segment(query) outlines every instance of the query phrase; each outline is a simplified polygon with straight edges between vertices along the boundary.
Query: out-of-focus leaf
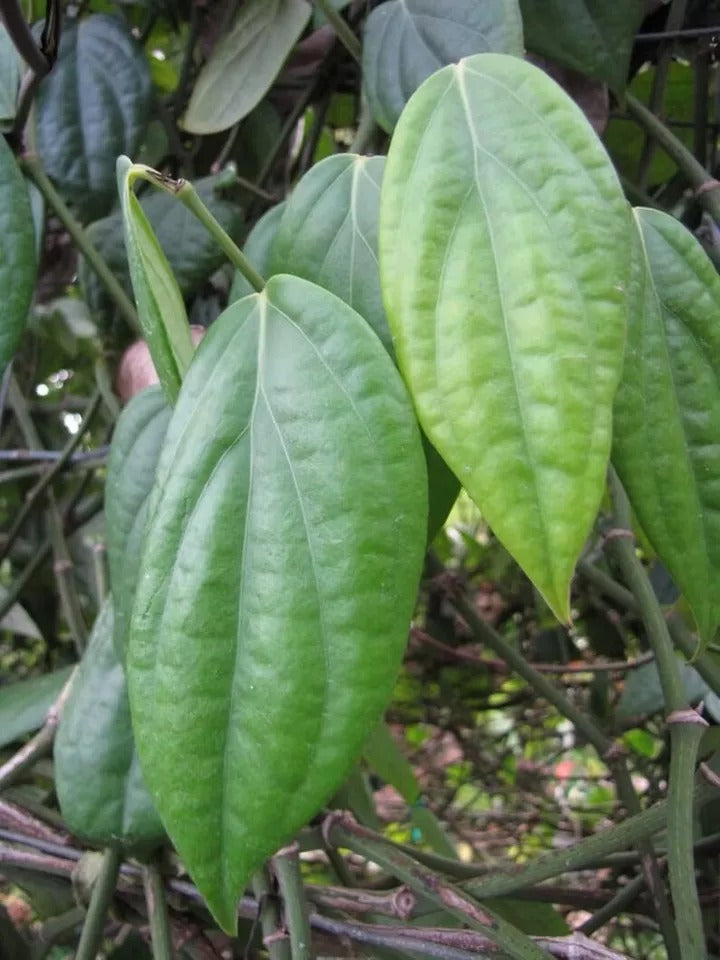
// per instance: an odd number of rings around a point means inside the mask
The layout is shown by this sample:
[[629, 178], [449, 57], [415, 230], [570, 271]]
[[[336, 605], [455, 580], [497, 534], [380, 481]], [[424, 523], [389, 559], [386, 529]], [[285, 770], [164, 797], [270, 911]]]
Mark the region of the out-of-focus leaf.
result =
[[[627, 674], [622, 694], [616, 709], [615, 718], [631, 718], [640, 717], [660, 712], [666, 708], [656, 663], [650, 662], [634, 669]], [[678, 662], [681, 671], [686, 696], [690, 704], [696, 704], [705, 696], [709, 689], [695, 669], [687, 664]]]
[[422, 82], [441, 67], [476, 53], [493, 52], [523, 55], [523, 28], [516, 0], [406, 0], [390, 0], [374, 9], [367, 19], [363, 47], [363, 84], [374, 118], [388, 132], [392, 131], [406, 103]]
[[239, 8], [234, 22], [228, 33], [220, 39], [209, 60], [196, 80], [183, 124], [190, 133], [207, 134], [225, 130], [249, 114], [268, 91], [310, 18], [312, 7], [304, 0], [249, 0]]
[[[33, 639], [41, 640], [42, 636], [37, 625], [24, 608], [19, 603], [15, 603], [0, 621], [0, 631], [7, 631], [15, 634]], [[0, 585], [0, 599], [4, 599], [7, 593], [6, 589]]]
[[644, 16], [644, 0], [624, 0], [618, 3], [601, 0], [520, 0], [526, 46], [532, 51], [608, 84], [617, 95], [625, 89], [634, 36]]
[[42, 727], [51, 707], [56, 701], [69, 678], [73, 668], [69, 666], [55, 671], [5, 685], [0, 686], [0, 748]]
[[0, 23], [0, 129], [7, 130], [12, 126], [12, 121], [15, 117], [17, 96], [20, 83], [22, 62], [4, 25]]
[[40, 85], [35, 106], [36, 147], [48, 175], [55, 181], [65, 198], [74, 204], [83, 218], [93, 219], [108, 212], [116, 196], [115, 163], [119, 154], [135, 155], [149, 117], [152, 89], [147, 59], [123, 20], [104, 14], [96, 14], [77, 21], [68, 21], [62, 32], [58, 58], [52, 70]]
[[0, 317], [0, 377], [13, 356], [22, 335], [31, 303], [37, 272], [36, 243], [34, 223], [26, 181], [21, 174], [14, 156], [4, 137], [0, 136], [0, 287], [3, 292], [3, 308]]

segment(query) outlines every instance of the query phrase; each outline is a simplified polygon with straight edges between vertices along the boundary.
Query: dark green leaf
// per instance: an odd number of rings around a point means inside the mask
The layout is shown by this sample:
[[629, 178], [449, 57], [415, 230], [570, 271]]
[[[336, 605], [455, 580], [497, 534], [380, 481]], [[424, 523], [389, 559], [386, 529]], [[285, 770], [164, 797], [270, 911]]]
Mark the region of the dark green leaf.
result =
[[410, 97], [423, 81], [440, 68], [469, 55], [485, 52], [498, 52], [522, 56], [524, 51], [522, 22], [516, 0], [427, 0], [391, 0], [377, 7], [367, 19], [363, 47], [363, 84], [374, 118], [387, 132], [391, 132]]
[[678, 221], [664, 213], [642, 209], [636, 211], [638, 228], [625, 368], [615, 403], [613, 460], [646, 536], [690, 606], [704, 640], [710, 639], [720, 620], [720, 366], [720, 277], [697, 241]]
[[250, 873], [303, 825], [341, 785], [390, 697], [404, 647], [424, 550], [427, 506], [426, 481], [420, 438], [407, 394], [392, 362], [363, 319], [330, 293], [297, 277], [273, 276], [263, 292], [236, 302], [210, 328], [190, 368], [172, 418], [158, 469], [129, 639], [128, 672], [134, 726], [148, 784], [180, 854], [221, 925], [234, 930], [237, 900]]
[[72, 667], [66, 667], [55, 671], [6, 685], [0, 686], [0, 748], [41, 727], [46, 720], [48, 712], [59, 696], [70, 675]]
[[[616, 709], [616, 719], [636, 718], [657, 713], [666, 709], [659, 673], [655, 662], [650, 662], [630, 671], [626, 678], [624, 688]], [[694, 668], [685, 663], [678, 662], [678, 667], [681, 671], [685, 694], [689, 703], [696, 705], [710, 689]]]
[[311, 6], [304, 0], [249, 0], [239, 8], [233, 26], [220, 40], [195, 83], [183, 126], [192, 133], [206, 134], [225, 130], [249, 114], [265, 96], [310, 18]]
[[[184, 297], [188, 297], [198, 292], [211, 274], [224, 262], [224, 255], [207, 231], [182, 203], [164, 192], [148, 191], [141, 197], [140, 204], [167, 258]], [[121, 213], [116, 213], [92, 224], [88, 229], [88, 235], [128, 293], [132, 292], [128, 271]], [[241, 207], [220, 196], [219, 189], [229, 181], [225, 173], [199, 180], [194, 185], [201, 199], [232, 238], [238, 240], [242, 237], [243, 219]], [[84, 296], [93, 312], [105, 316], [111, 315], [114, 309], [113, 302], [85, 260], [81, 258], [79, 266], [79, 277]]]
[[615, 93], [622, 93], [626, 85], [630, 58], [635, 34], [645, 14], [645, 0], [625, 0], [619, 3], [602, 0], [520, 0], [526, 44], [529, 50], [547, 57], [593, 78], [607, 83]]
[[151, 98], [151, 82], [146, 56], [121, 19], [103, 14], [97, 14], [78, 21], [68, 21], [63, 29], [57, 63], [40, 85], [35, 107], [36, 147], [48, 175], [55, 181], [65, 198], [74, 203], [83, 218], [92, 219], [107, 213], [116, 197], [115, 162], [120, 154], [135, 155], [148, 120]]
[[0, 286], [3, 292], [3, 309], [0, 318], [0, 376], [13, 356], [23, 331], [32, 299], [37, 270], [34, 227], [27, 187], [12, 153], [4, 138], [0, 136]]
[[141, 329], [148, 346], [159, 381], [169, 402], [174, 402], [194, 352], [182, 294], [167, 258], [140, 204], [133, 187], [137, 165], [133, 165], [127, 157], [120, 156], [117, 162], [117, 175], [123, 221], [123, 229], [129, 269]]
[[366, 742], [363, 751], [363, 755], [370, 768], [384, 780], [393, 786], [408, 804], [412, 805], [418, 800], [421, 790], [416, 776], [410, 764], [400, 751], [385, 721], [381, 721]]
[[120, 416], [114, 434], [108, 461], [105, 500], [108, 556], [114, 604], [114, 641], [118, 657], [124, 662], [127, 636], [141, 558], [148, 512], [148, 498], [154, 482], [157, 464], [166, 434], [171, 412], [159, 387], [149, 387], [133, 398]]
[[[272, 275], [271, 266], [271, 254], [274, 239], [286, 205], [283, 201], [269, 210], [259, 219], [250, 232], [243, 247], [243, 252], [256, 271], [266, 280]], [[243, 297], [255, 292], [245, 277], [240, 271], [236, 269], [228, 300], [228, 305]]]
[[[364, 317], [394, 359], [394, 350], [382, 300], [377, 254], [380, 188], [386, 158], [345, 154], [330, 157], [313, 167], [300, 181], [289, 199], [272, 243], [269, 274], [287, 272], [314, 282], [337, 295]], [[429, 487], [428, 541], [432, 541], [445, 520], [459, 492], [459, 482], [426, 438], [424, 444], [426, 456]]]
[[143, 781], [134, 744], [124, 671], [116, 655], [113, 643], [113, 603], [108, 597], [96, 619], [88, 645], [61, 716], [54, 748], [56, 788], [62, 814], [70, 830], [75, 834], [99, 846], [120, 843], [131, 851], [146, 852], [163, 840], [164, 832]]
[[611, 437], [612, 400], [622, 368], [631, 236], [627, 204], [609, 160], [582, 112], [566, 94], [539, 69], [515, 57], [484, 53], [439, 71], [418, 90], [403, 113], [393, 138], [381, 191], [380, 262], [384, 298], [399, 364], [412, 392], [421, 426], [506, 546], [563, 621], [569, 618], [569, 586], [574, 567], [602, 499]]

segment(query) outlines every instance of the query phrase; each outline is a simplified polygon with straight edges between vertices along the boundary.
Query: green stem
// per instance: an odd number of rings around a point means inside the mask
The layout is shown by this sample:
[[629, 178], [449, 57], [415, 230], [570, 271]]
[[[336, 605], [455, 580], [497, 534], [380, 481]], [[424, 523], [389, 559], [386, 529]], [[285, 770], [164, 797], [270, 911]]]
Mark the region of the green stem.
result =
[[75, 244], [105, 286], [120, 312], [134, 331], [141, 332], [137, 314], [132, 302], [88, 236], [86, 231], [72, 213], [58, 193], [45, 173], [38, 159], [33, 156], [26, 156], [21, 162], [22, 168], [38, 188], [47, 202], [70, 235]]
[[666, 707], [670, 712], [671, 761], [668, 804], [668, 857], [671, 895], [675, 909], [677, 935], [683, 960], [700, 960], [705, 957], [702, 919], [695, 880], [692, 827], [692, 810], [687, 803], [688, 789], [693, 777], [697, 750], [706, 723], [688, 705], [678, 661], [662, 611], [646, 572], [636, 552], [632, 535], [632, 520], [630, 503], [615, 470], [611, 467], [609, 473], [609, 485], [615, 513], [613, 524], [619, 534], [606, 540], [606, 550], [616, 561], [628, 586], [635, 597], [648, 640], [654, 652]]
[[259, 915], [263, 938], [263, 943], [267, 950], [271, 960], [291, 960], [290, 949], [290, 942], [284, 931], [277, 900], [272, 889], [270, 877], [267, 868], [263, 868], [252, 877], [252, 888], [259, 906]]
[[361, 106], [359, 124], [353, 140], [349, 148], [349, 153], [363, 154], [370, 147], [379, 128], [372, 115], [368, 105], [367, 100], [363, 97]]
[[214, 216], [201, 200], [192, 184], [188, 181], [183, 181], [177, 191], [177, 196], [205, 227], [229, 259], [240, 271], [250, 284], [257, 292], [261, 292], [265, 285], [265, 280], [253, 267], [240, 249], [228, 235]]
[[330, 0], [316, 0], [316, 5], [323, 14], [327, 20], [332, 26], [338, 38], [348, 52], [355, 60], [359, 64], [361, 63], [362, 51], [360, 42], [338, 10], [334, 8]]
[[645, 876], [639, 874], [623, 886], [615, 896], [598, 910], [578, 928], [581, 933], [588, 936], [603, 927], [619, 914], [625, 912], [645, 888]]
[[465, 890], [451, 883], [421, 864], [388, 841], [377, 839], [377, 835], [346, 818], [340, 820], [332, 814], [328, 817], [327, 838], [333, 846], [350, 849], [382, 867], [412, 890], [464, 924], [486, 936], [495, 943], [513, 960], [547, 960], [548, 954], [536, 945], [524, 934], [480, 903]]
[[143, 881], [150, 925], [152, 949], [154, 960], [173, 960], [174, 954], [169, 922], [167, 904], [162, 876], [156, 863], [151, 863], [143, 868]]
[[311, 933], [307, 906], [299, 863], [297, 843], [284, 848], [273, 857], [272, 864], [278, 883], [284, 905], [285, 915], [289, 932], [291, 953], [292, 960], [311, 960], [312, 955]]
[[[649, 103], [649, 109], [654, 115], [660, 113], [662, 109], [667, 81], [673, 53], [673, 41], [664, 41], [661, 45], [660, 53], [655, 70]], [[655, 147], [655, 141], [652, 135], [648, 130], [639, 164], [638, 173], [639, 185], [641, 189], [645, 188], [650, 167]], [[666, 23], [666, 29], [672, 32], [681, 28], [687, 8], [687, 0], [672, 0], [670, 9]]]
[[666, 706], [669, 712], [684, 709], [688, 706], [678, 660], [675, 654], [665, 618], [644, 568], [636, 552], [632, 530], [631, 506], [615, 470], [611, 467], [609, 473], [609, 485], [614, 508], [613, 525], [618, 536], [609, 535], [605, 543], [605, 551], [617, 564], [628, 587], [635, 598], [647, 637], [655, 656]]
[[114, 894], [122, 858], [118, 849], [114, 847], [108, 847], [104, 853], [100, 873], [93, 889], [80, 940], [75, 956], [75, 960], [94, 960], [101, 946], [107, 913]]
[[693, 849], [694, 812], [687, 800], [688, 785], [694, 777], [698, 748], [707, 724], [693, 709], [675, 710], [668, 718], [671, 734], [671, 755], [668, 796], [668, 821], [667, 832], [669, 876], [682, 960], [706, 960], [705, 938], [695, 876]]
[[706, 169], [674, 134], [653, 113], [631, 94], [626, 94], [627, 110], [640, 124], [645, 130], [652, 134], [660, 145], [676, 164], [690, 184], [694, 187], [698, 201], [716, 222], [720, 223], [720, 188]]

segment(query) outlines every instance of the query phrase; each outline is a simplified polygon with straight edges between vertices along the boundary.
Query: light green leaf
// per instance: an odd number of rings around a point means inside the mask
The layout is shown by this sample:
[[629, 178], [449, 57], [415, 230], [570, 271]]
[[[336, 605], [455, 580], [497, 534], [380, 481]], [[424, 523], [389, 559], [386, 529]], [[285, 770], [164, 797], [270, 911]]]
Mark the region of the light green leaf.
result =
[[72, 667], [64, 667], [56, 671], [0, 686], [0, 747], [4, 747], [23, 736], [40, 728], [46, 720], [48, 712], [59, 696], [72, 671]]
[[114, 642], [117, 655], [124, 663], [127, 638], [148, 515], [148, 499], [154, 483], [157, 464], [166, 434], [171, 412], [159, 387], [149, 387], [134, 397], [123, 411], [116, 425], [108, 461], [105, 500], [108, 557], [114, 604]]
[[427, 0], [390, 0], [374, 9], [366, 21], [362, 60], [364, 89], [374, 118], [388, 132], [392, 131], [406, 103], [417, 88], [435, 71], [466, 56], [483, 52], [497, 52], [522, 56], [524, 52], [523, 29], [517, 0]]
[[148, 120], [152, 93], [149, 69], [145, 55], [123, 20], [104, 14], [96, 14], [77, 21], [68, 21], [63, 29], [58, 58], [52, 70], [40, 85], [35, 106], [36, 146], [46, 172], [55, 181], [64, 197], [75, 205], [83, 218], [94, 219], [107, 213], [115, 199], [115, 160], [121, 154], [133, 155], [138, 148]]
[[514, 57], [484, 53], [438, 72], [411, 98], [394, 135], [384, 177], [381, 202], [380, 261], [384, 299], [400, 367], [409, 385], [422, 427], [503, 542], [562, 620], [569, 619], [569, 585], [574, 566], [602, 498], [610, 444], [612, 401], [622, 366], [631, 234], [628, 211], [618, 180], [597, 138], [579, 108], [544, 72]]
[[625, 90], [634, 37], [645, 15], [645, 0], [624, 0], [618, 3], [601, 0], [519, 0], [522, 13], [526, 44], [529, 50], [547, 57], [588, 76], [607, 83], [617, 95]]
[[635, 213], [639, 232], [636, 246], [626, 362], [615, 404], [613, 460], [647, 538], [687, 600], [704, 640], [710, 639], [720, 620], [720, 328], [720, 277], [699, 244], [679, 222], [664, 213], [639, 208]]
[[141, 328], [147, 343], [161, 385], [169, 402], [174, 402], [182, 380], [194, 353], [183, 297], [166, 256], [133, 190], [133, 182], [137, 175], [138, 165], [134, 165], [124, 156], [117, 160], [117, 175], [123, 221], [125, 243], [130, 274]]
[[[301, 179], [285, 205], [285, 209], [271, 244], [271, 252], [268, 275], [286, 272], [314, 282], [338, 296], [364, 317], [394, 359], [394, 350], [382, 300], [377, 254], [380, 205], [380, 189], [385, 163], [385, 157], [369, 158], [352, 154], [332, 156], [315, 165]], [[432, 445], [423, 437], [429, 486], [428, 542], [432, 541], [448, 515], [459, 491], [459, 483]]]
[[[192, 213], [179, 201], [165, 192], [153, 190], [145, 192], [140, 199], [140, 204], [169, 262], [183, 296], [188, 297], [198, 292], [213, 272], [223, 264], [225, 256], [208, 232]], [[124, 239], [122, 213], [117, 212], [90, 225], [87, 229], [88, 236], [128, 293], [132, 293]], [[231, 238], [237, 241], [243, 236], [243, 211], [237, 204], [222, 196], [220, 190], [235, 179], [226, 172], [195, 181], [194, 186], [201, 199]], [[115, 307], [105, 288], [84, 259], [80, 257], [78, 274], [83, 295], [92, 311], [103, 319], [114, 314]]]
[[0, 286], [3, 292], [3, 308], [0, 317], [0, 377], [15, 353], [24, 329], [33, 294], [37, 271], [34, 225], [26, 182], [21, 174], [16, 161], [5, 139], [0, 136]]
[[363, 751], [363, 755], [370, 768], [384, 780], [395, 788], [407, 803], [412, 805], [419, 799], [421, 791], [419, 783], [411, 765], [398, 748], [385, 721], [381, 721], [366, 742]]
[[[243, 247], [243, 252], [252, 266], [266, 281], [272, 275], [271, 268], [271, 255], [274, 239], [286, 205], [284, 201], [272, 207], [259, 219], [250, 232]], [[240, 271], [236, 269], [228, 299], [228, 305], [243, 297], [255, 292], [245, 277]]]
[[10, 128], [16, 113], [16, 103], [20, 83], [22, 62], [4, 25], [0, 23], [0, 124], [6, 129]]
[[220, 39], [209, 60], [196, 80], [183, 125], [190, 133], [207, 134], [225, 130], [249, 114], [265, 96], [310, 18], [312, 7], [304, 0], [248, 0], [239, 9], [231, 29]]
[[271, 277], [264, 291], [236, 302], [210, 328], [185, 379], [163, 449], [154, 490], [129, 639], [128, 674], [134, 725], [147, 782], [175, 845], [216, 917], [226, 931], [234, 930], [237, 900], [251, 872], [299, 829], [341, 785], [390, 698], [404, 648], [424, 551], [427, 501], [423, 454], [409, 399], [393, 363], [363, 319], [330, 293], [297, 277]]
[[163, 841], [164, 831], [143, 781], [134, 744], [124, 672], [113, 647], [113, 601], [108, 597], [95, 621], [89, 642], [62, 713], [54, 746], [55, 785], [63, 818], [73, 833], [99, 846], [120, 843], [131, 851], [146, 852]]

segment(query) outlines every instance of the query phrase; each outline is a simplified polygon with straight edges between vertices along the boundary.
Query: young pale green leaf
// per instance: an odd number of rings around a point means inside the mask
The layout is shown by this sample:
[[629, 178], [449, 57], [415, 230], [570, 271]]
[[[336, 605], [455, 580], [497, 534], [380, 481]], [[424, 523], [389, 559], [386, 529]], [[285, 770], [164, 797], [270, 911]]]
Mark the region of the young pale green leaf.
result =
[[390, 0], [374, 9], [367, 19], [363, 47], [363, 80], [365, 92], [374, 118], [388, 132], [392, 131], [404, 107], [416, 89], [435, 71], [466, 56], [483, 52], [497, 52], [523, 56], [523, 27], [517, 0], [427, 0]]
[[[167, 258], [182, 294], [186, 298], [198, 292], [210, 277], [225, 261], [225, 255], [206, 229], [188, 209], [174, 197], [163, 191], [147, 191], [140, 199], [140, 204]], [[123, 232], [122, 212], [118, 211], [90, 225], [87, 229], [88, 236], [128, 293], [132, 292]], [[194, 181], [194, 187], [203, 202], [233, 240], [238, 241], [243, 237], [243, 211], [239, 205], [222, 196], [221, 189], [234, 179], [225, 172]], [[85, 259], [79, 259], [78, 276], [84, 297], [93, 313], [103, 319], [113, 315], [115, 311], [114, 302]]]
[[518, 58], [484, 53], [439, 71], [416, 92], [398, 124], [388, 158], [381, 197], [380, 260], [384, 299], [400, 366], [410, 387], [422, 427], [504, 543], [563, 621], [569, 618], [569, 584], [576, 561], [600, 503], [610, 446], [612, 401], [622, 367], [631, 232], [627, 205], [608, 158], [578, 106], [543, 72]]
[[720, 338], [720, 277], [699, 244], [677, 220], [663, 213], [641, 208], [635, 212], [638, 228], [626, 360], [614, 412], [613, 460], [646, 536], [684, 594], [704, 639], [709, 640], [720, 622]]
[[[380, 205], [380, 189], [386, 158], [344, 154], [326, 158], [304, 175], [289, 198], [272, 243], [268, 275], [284, 272], [299, 276], [318, 284], [338, 296], [364, 317], [394, 359], [394, 350], [382, 300], [377, 254]], [[459, 493], [459, 483], [432, 445], [423, 437], [429, 485], [428, 538], [431, 542], [445, 520]]]
[[169, 422], [171, 412], [159, 387], [149, 387], [134, 397], [120, 416], [114, 433], [108, 461], [105, 500], [108, 557], [114, 606], [114, 640], [117, 656], [124, 662], [130, 618], [134, 600], [148, 514], [148, 499], [154, 482], [157, 465]]
[[[274, 239], [286, 205], [285, 200], [269, 209], [257, 222], [248, 235], [242, 251], [250, 263], [261, 276], [268, 280], [271, 275], [271, 255]], [[255, 290], [240, 271], [236, 269], [228, 299], [228, 305], [248, 295], [253, 294]]]
[[247, 0], [239, 9], [231, 29], [221, 38], [195, 84], [183, 125], [190, 133], [205, 134], [218, 132], [229, 128], [251, 112], [266, 94], [303, 31], [311, 15], [311, 5], [304, 0]]
[[237, 301], [209, 328], [183, 384], [160, 459], [129, 637], [128, 674], [134, 726], [147, 782], [173, 841], [217, 919], [227, 931], [234, 930], [237, 899], [250, 873], [301, 827], [340, 786], [389, 700], [404, 648], [424, 551], [427, 516], [426, 478], [419, 433], [405, 388], [389, 357], [363, 319], [329, 292], [297, 277], [272, 276], [263, 292]]
[[52, 672], [27, 678], [27, 679], [0, 686], [0, 747], [4, 747], [28, 733], [32, 732], [42, 726], [50, 709], [58, 697], [69, 678], [72, 667], [65, 667]]
[[0, 376], [13, 356], [22, 335], [31, 303], [37, 271], [34, 225], [26, 182], [22, 176], [12, 152], [4, 138], [0, 136], [0, 282], [3, 292], [3, 309], [0, 318]]
[[113, 600], [107, 598], [95, 622], [88, 645], [75, 677], [61, 716], [54, 747], [55, 784], [63, 818], [72, 832], [97, 845], [121, 844], [131, 851], [146, 852], [163, 841], [164, 831], [143, 781], [134, 744], [124, 670], [115, 653], [113, 642]]
[[626, 85], [634, 37], [645, 15], [646, 5], [645, 0], [626, 0], [618, 4], [606, 0], [520, 0], [526, 43], [529, 50], [547, 57], [588, 76], [608, 84], [615, 93], [622, 94]]
[[68, 21], [62, 32], [58, 58], [52, 70], [40, 85], [35, 106], [36, 146], [46, 172], [54, 180], [64, 197], [75, 205], [83, 218], [94, 219], [107, 213], [115, 200], [115, 160], [121, 154], [133, 155], [137, 151], [148, 120], [152, 94], [151, 79], [146, 57], [123, 20], [104, 14], [96, 14], [77, 21]]
[[137, 307], [139, 321], [162, 387], [170, 403], [174, 402], [194, 352], [183, 298], [167, 258], [133, 190], [136, 166], [122, 155], [117, 162], [117, 174], [129, 271]]

